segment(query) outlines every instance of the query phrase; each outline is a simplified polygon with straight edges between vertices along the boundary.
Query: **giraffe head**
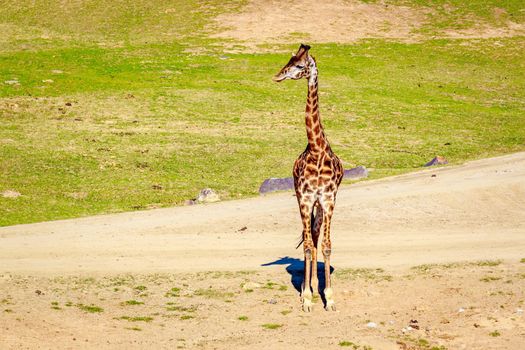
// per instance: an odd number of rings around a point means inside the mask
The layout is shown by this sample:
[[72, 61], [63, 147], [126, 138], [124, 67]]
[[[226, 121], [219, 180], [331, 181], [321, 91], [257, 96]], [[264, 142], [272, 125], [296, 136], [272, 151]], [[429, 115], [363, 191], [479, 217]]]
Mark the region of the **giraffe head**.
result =
[[276, 82], [280, 82], [286, 79], [293, 79], [295, 80], [300, 79], [303, 77], [309, 77], [310, 73], [309, 62], [309, 52], [310, 46], [301, 44], [296, 54], [292, 55], [289, 61], [272, 79]]

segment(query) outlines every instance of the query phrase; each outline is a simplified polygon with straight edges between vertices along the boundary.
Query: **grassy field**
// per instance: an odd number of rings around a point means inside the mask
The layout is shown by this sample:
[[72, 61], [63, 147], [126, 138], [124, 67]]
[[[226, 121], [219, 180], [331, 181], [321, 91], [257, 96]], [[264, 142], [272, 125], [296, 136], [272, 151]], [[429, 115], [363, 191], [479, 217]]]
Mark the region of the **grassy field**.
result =
[[[104, 213], [178, 205], [195, 196], [201, 188], [212, 187], [225, 199], [254, 196], [264, 178], [290, 176], [293, 161], [306, 145], [303, 114], [306, 91], [305, 81], [274, 84], [270, 78], [279, 70], [297, 44], [281, 44], [271, 53], [231, 53], [224, 49], [238, 44], [207, 37], [218, 29], [212, 18], [219, 13], [239, 11], [244, 2], [203, 1], [194, 9], [192, 2], [177, 2], [168, 9], [161, 1], [139, 1], [131, 5], [100, 0], [81, 7], [78, 3], [62, 5], [28, 1], [8, 4], [0, 9], [0, 189], [21, 192], [20, 198], [0, 198], [0, 226]], [[346, 44], [313, 43], [311, 52], [317, 59], [320, 71], [321, 107], [323, 123], [334, 151], [342, 157], [346, 168], [361, 164], [371, 169], [372, 179], [415, 170], [438, 154], [453, 163], [525, 149], [525, 36], [457, 40], [434, 37], [446, 28], [471, 28], [481, 19], [496, 25], [507, 19], [522, 23], [525, 13], [519, 1], [496, 2], [506, 15], [493, 17], [494, 2], [396, 1], [392, 2], [435, 9], [421, 30], [429, 38], [411, 43], [375, 39]], [[454, 6], [454, 11], [445, 12], [446, 6]]]

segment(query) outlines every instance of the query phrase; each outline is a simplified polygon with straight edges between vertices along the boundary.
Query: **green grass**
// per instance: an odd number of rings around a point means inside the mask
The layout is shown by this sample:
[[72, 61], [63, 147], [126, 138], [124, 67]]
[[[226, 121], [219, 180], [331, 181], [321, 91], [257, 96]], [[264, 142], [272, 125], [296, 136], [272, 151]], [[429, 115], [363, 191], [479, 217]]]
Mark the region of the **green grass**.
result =
[[353, 280], [360, 279], [380, 281], [392, 281], [393, 277], [390, 275], [386, 274], [384, 270], [380, 268], [346, 268], [342, 269], [338, 269], [333, 273], [339, 278], [345, 280]]
[[493, 337], [497, 337], [501, 335], [499, 331], [496, 330], [490, 333], [488, 334]]
[[[22, 194], [17, 198], [0, 198], [0, 226], [90, 215], [180, 205], [204, 188], [211, 187], [224, 199], [255, 196], [264, 178], [290, 176], [293, 163], [306, 144], [303, 115], [306, 85], [304, 81], [275, 84], [270, 79], [289, 58], [284, 53], [223, 53], [229, 42], [211, 39], [205, 35], [215, 30], [211, 20], [218, 13], [236, 11], [244, 2], [209, 0], [199, 2], [194, 11], [192, 2], [177, 2], [168, 6], [159, 1], [133, 3], [100, 1], [81, 9], [75, 4], [59, 5], [41, 1], [14, 2], [0, 9], [0, 121], [0, 191], [15, 190]], [[314, 44], [311, 53], [319, 60], [322, 120], [333, 148], [348, 168], [359, 164], [371, 169], [371, 179], [417, 170], [435, 155], [443, 155], [453, 164], [484, 157], [525, 150], [525, 37], [470, 40], [427, 39], [414, 44], [369, 39], [348, 45]], [[464, 22], [465, 17], [490, 21], [495, 2], [424, 1], [412, 0], [409, 6], [430, 6], [440, 10], [447, 2], [457, 8], [450, 16], [439, 10], [424, 30], [440, 31]], [[498, 4], [517, 22], [525, 16], [517, 0]], [[295, 50], [295, 45], [275, 45], [280, 52]], [[4, 84], [15, 77], [19, 85]]]
[[283, 326], [282, 324], [269, 323], [261, 325], [263, 328], [268, 329], [274, 330], [282, 327]]
[[137, 316], [133, 317], [129, 316], [123, 316], [119, 319], [130, 321], [128, 322], [151, 322], [153, 319], [153, 317], [145, 316]]
[[231, 292], [226, 292], [219, 290], [211, 288], [207, 288], [209, 289], [199, 289], [194, 292], [194, 296], [199, 296], [210, 299], [227, 299], [233, 297], [235, 294]]
[[176, 287], [174, 287], [169, 290], [169, 291], [165, 293], [165, 297], [179, 297], [180, 295], [180, 288]]
[[491, 282], [496, 281], [502, 279], [501, 277], [490, 276], [486, 276], [482, 278], [481, 277], [480, 281], [487, 282]]
[[78, 304], [76, 306], [81, 310], [88, 313], [100, 313], [104, 311], [104, 309], [100, 307], [94, 305], [90, 305]]
[[248, 317], [243, 315], [244, 316], [240, 316], [239, 315], [238, 320], [243, 321], [247, 321], [248, 319]]
[[423, 274], [432, 272], [441, 269], [449, 269], [462, 268], [471, 266], [488, 267], [492, 267], [499, 266], [502, 262], [502, 260], [478, 260], [480, 261], [466, 262], [457, 262], [441, 264], [427, 264], [419, 265], [411, 267], [410, 269]]
[[121, 304], [126, 305], [142, 305], [145, 303], [140, 301], [134, 300], [128, 300], [124, 302]]
[[175, 306], [170, 306], [166, 307], [166, 310], [169, 311], [188, 312], [195, 312], [197, 309], [197, 307], [195, 306], [186, 307], [178, 305], [173, 305]]

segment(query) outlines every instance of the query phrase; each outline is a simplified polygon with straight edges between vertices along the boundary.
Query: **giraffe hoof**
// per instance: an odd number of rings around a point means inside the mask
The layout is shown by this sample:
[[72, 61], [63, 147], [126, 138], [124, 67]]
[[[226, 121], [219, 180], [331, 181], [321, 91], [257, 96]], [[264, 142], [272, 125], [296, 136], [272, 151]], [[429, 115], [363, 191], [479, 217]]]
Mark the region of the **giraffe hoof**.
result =
[[304, 299], [303, 302], [302, 308], [304, 312], [311, 312], [313, 309], [313, 305], [311, 301], [312, 300]]
[[336, 311], [336, 309], [335, 302], [332, 300], [328, 300], [326, 303], [325, 310], [328, 311]]

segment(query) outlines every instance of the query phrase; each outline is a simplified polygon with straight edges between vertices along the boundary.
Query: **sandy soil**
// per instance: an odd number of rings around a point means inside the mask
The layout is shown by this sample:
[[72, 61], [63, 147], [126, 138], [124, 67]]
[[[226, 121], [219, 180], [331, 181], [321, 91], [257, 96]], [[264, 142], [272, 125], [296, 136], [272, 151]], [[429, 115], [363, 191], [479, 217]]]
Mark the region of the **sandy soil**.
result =
[[[525, 263], [520, 262], [525, 256], [525, 152], [472, 162], [462, 166], [435, 168], [403, 176], [343, 186], [340, 190], [333, 225], [333, 258], [336, 313], [325, 312], [319, 299], [312, 314], [301, 313], [298, 291], [302, 267], [300, 250], [294, 250], [301, 229], [295, 199], [290, 192], [246, 200], [103, 216], [0, 228], [0, 348], [143, 348], [147, 346], [158, 348], [251, 348], [255, 346], [275, 348], [300, 348], [313, 343], [329, 348], [349, 347], [359, 349], [430, 349], [436, 345], [450, 349], [517, 349], [525, 347]], [[86, 305], [96, 305], [104, 310], [86, 309]], [[263, 324], [275, 324], [276, 329], [266, 329]], [[129, 305], [131, 299], [145, 304]], [[368, 322], [375, 322], [376, 328], [367, 327]]]
[[[410, 42], [422, 40], [426, 36], [416, 31], [428, 21], [433, 12], [430, 8], [401, 6], [381, 3], [365, 3], [360, 1], [344, 0], [317, 1], [313, 0], [297, 0], [292, 2], [251, 0], [240, 12], [220, 15], [215, 18], [215, 24], [224, 29], [211, 36], [241, 42], [249, 49], [264, 50], [256, 45], [277, 43], [318, 42], [350, 43], [367, 38], [379, 38]], [[463, 30], [447, 29], [435, 37], [462, 39], [508, 37], [525, 34], [525, 24], [508, 21], [503, 25], [497, 27], [480, 21], [475, 28]], [[505, 11], [495, 7], [495, 16], [501, 16]], [[315, 13], [314, 17], [304, 15], [306, 13]]]

